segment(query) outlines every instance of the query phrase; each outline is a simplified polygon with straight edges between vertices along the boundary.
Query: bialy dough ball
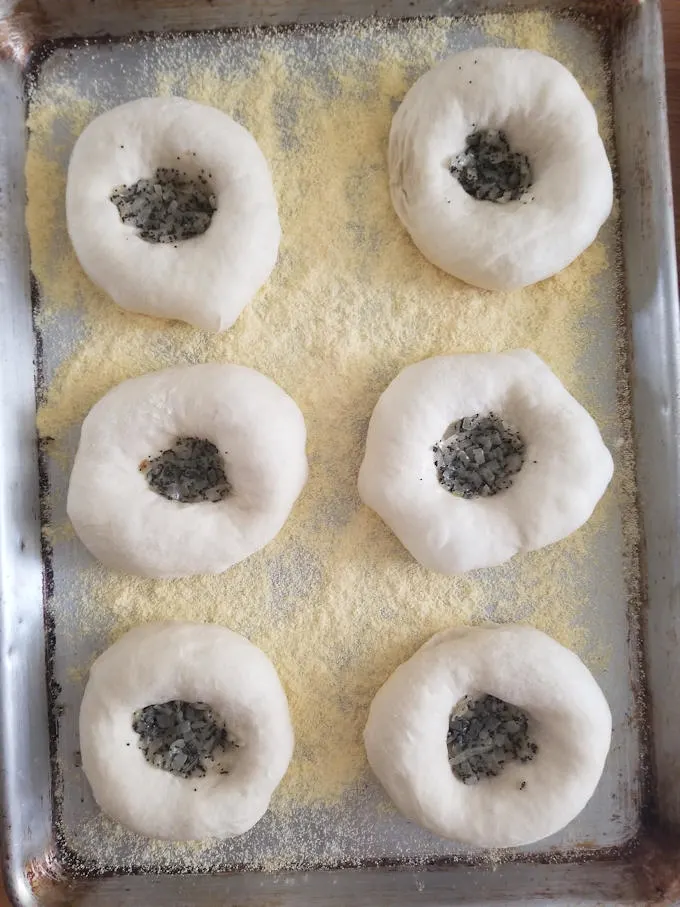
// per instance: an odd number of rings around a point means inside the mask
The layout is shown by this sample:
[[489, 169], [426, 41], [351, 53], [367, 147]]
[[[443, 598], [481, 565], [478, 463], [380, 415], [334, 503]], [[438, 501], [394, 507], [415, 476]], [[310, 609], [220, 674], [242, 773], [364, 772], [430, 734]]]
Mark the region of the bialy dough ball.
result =
[[369, 764], [392, 800], [403, 815], [439, 835], [476, 847], [511, 847], [535, 842], [562, 829], [587, 805], [602, 775], [611, 739], [611, 714], [602, 691], [579, 657], [543, 633], [530, 627], [509, 625], [439, 632], [390, 676], [372, 701], [364, 735]]
[[280, 387], [259, 372], [241, 365], [212, 363], [168, 369], [123, 382], [104, 396], [85, 418], [68, 489], [67, 512], [82, 543], [106, 566], [128, 573], [161, 578], [223, 572], [270, 542], [283, 526], [307, 479], [305, 420], [296, 404]]
[[391, 122], [388, 158], [391, 197], [395, 210], [421, 253], [436, 266], [468, 283], [493, 290], [512, 290], [547, 278], [565, 268], [592, 243], [612, 208], [613, 188], [611, 169], [599, 134], [595, 111], [570, 71], [555, 60], [536, 51], [488, 47], [454, 54], [421, 77], [409, 90]]
[[148, 315], [182, 320], [204, 330], [221, 331], [231, 326], [269, 276], [277, 260], [280, 232], [277, 205], [268, 164], [254, 138], [245, 128], [217, 109], [176, 97], [139, 99], [116, 107], [92, 121], [75, 143], [69, 164], [66, 195], [67, 228], [79, 262], [88, 276], [123, 308]]
[[92, 666], [80, 710], [80, 743], [82, 765], [97, 803], [105, 813], [136, 832], [149, 837], [176, 840], [234, 837], [248, 831], [266, 812], [272, 794], [286, 772], [293, 750], [294, 740], [286, 696], [275, 669], [264, 653], [242, 636], [221, 626], [190, 623], [157, 623], [133, 628], [101, 655]]
[[519, 552], [535, 550], [563, 539], [585, 523], [611, 480], [614, 464], [594, 421], [539, 357], [526, 349], [512, 352], [442, 356], [421, 361], [404, 369], [382, 394], [371, 416], [358, 483], [361, 499], [376, 511], [414, 557], [426, 568], [449, 575], [501, 564]]

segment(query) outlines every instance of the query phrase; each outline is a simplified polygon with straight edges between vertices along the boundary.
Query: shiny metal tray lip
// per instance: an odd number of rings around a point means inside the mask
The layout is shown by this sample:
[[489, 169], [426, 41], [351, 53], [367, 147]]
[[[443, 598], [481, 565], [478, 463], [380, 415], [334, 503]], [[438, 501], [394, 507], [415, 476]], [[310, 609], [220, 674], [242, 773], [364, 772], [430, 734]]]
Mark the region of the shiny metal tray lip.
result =
[[[100, 32], [89, 1], [19, 4], [13, 32], [0, 37], [0, 120], [5, 126], [0, 139], [0, 303], [4, 318], [0, 341], [0, 765], [4, 872], [9, 893], [16, 904], [159, 904], [270, 903], [323, 903], [341, 897], [369, 905], [383, 899], [405, 904], [499, 903], [637, 903], [675, 896], [673, 866], [680, 858], [677, 832], [680, 828], [680, 734], [671, 727], [680, 665], [667, 636], [680, 629], [672, 598], [680, 575], [673, 556], [680, 534], [680, 469], [675, 452], [679, 426], [680, 316], [676, 282], [659, 3], [601, 3], [599, 22], [616, 24], [612, 87], [617, 114], [628, 104], [641, 115], [636, 128], [617, 115], [617, 142], [623, 216], [623, 241], [633, 358], [631, 367], [647, 587], [642, 632], [646, 639], [648, 691], [640, 691], [640, 702], [649, 704], [650, 769], [641, 811], [642, 834], [622, 848], [600, 849], [571, 863], [566, 856], [519, 857], [497, 867], [460, 860], [439, 860], [431, 866], [382, 863], [328, 871], [258, 875], [258, 886], [251, 886], [253, 873], [177, 876], [166, 873], [125, 876], [112, 868], [111, 875], [88, 876], [87, 866], [75, 867], [54, 838], [52, 827], [48, 722], [58, 691], [46, 687], [45, 659], [51, 652], [49, 617], [49, 553], [40, 549], [41, 457], [35, 446], [35, 392], [40, 393], [40, 348], [35, 349], [29, 300], [37, 289], [30, 284], [26, 236], [15, 225], [23, 220], [24, 83], [52, 46], [74, 39], [112, 40]], [[173, 11], [190, 7], [198, 28], [298, 22], [328, 22], [375, 13], [392, 18], [411, 17], [416, 11], [407, 0], [389, 0], [369, 9], [364, 2], [310, 3], [279, 2], [167, 4], [150, 1], [144, 31], [174, 32]], [[504, 3], [492, 0], [474, 12], [522, 7], [593, 12], [593, 3]], [[133, 2], [108, 3], [118, 18], [113, 40], [134, 31]], [[467, 13], [471, 3], [419, 2], [417, 13]], [[29, 30], [34, 21], [45, 35], [44, 9], [60, 9], [45, 44]], [[663, 409], [648, 404], [651, 391], [664, 401]], [[30, 721], [22, 721], [21, 708], [30, 710]], [[40, 7], [42, 19], [30, 16]]]

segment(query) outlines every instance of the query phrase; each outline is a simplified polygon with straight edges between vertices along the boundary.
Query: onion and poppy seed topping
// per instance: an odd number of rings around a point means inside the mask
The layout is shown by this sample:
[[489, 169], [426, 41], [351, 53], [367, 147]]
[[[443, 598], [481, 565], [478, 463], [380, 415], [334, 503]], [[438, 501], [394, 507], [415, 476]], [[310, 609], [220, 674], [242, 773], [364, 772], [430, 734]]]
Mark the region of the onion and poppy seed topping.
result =
[[201, 171], [195, 180], [175, 168], [157, 168], [152, 178], [143, 178], [131, 185], [121, 185], [114, 188], [109, 200], [116, 205], [122, 222], [136, 228], [141, 239], [151, 243], [174, 243], [201, 235], [206, 232], [217, 209], [216, 198], [206, 178]]
[[154, 766], [184, 778], [203, 777], [207, 771], [207, 762], [211, 761], [217, 753], [235, 745], [229, 738], [226, 728], [219, 723], [211, 708], [204, 703], [191, 703], [180, 700], [173, 700], [159, 704], [152, 704], [136, 711], [133, 716], [132, 727], [139, 737], [139, 745], [147, 761]]
[[521, 199], [533, 184], [532, 168], [528, 157], [523, 153], [512, 151], [506, 135], [502, 130], [476, 130], [466, 137], [465, 150], [455, 155], [449, 165], [450, 172], [458, 181], [466, 193], [477, 200], [494, 202], [503, 204]]
[[524, 711], [513, 705], [490, 695], [486, 695], [473, 699], [464, 697], [450, 716], [447, 745], [451, 769], [456, 778], [467, 785], [473, 785], [485, 778], [496, 777], [502, 772], [506, 764], [512, 761], [526, 763], [534, 759], [538, 751], [538, 746], [531, 738], [528, 717]]
[[183, 437], [177, 439], [173, 446], [154, 457], [141, 461], [139, 468], [144, 474], [151, 489], [163, 497], [182, 503], [197, 503], [206, 501], [218, 503], [228, 496], [232, 489], [225, 472], [223, 460], [216, 446], [210, 441], [193, 437]]
[[489, 497], [512, 486], [512, 477], [521, 470], [525, 456], [525, 445], [523, 439], [492, 412], [487, 415], [478, 414], [461, 419], [449, 426], [445, 438], [433, 446], [434, 462], [440, 484], [451, 493], [464, 498]]

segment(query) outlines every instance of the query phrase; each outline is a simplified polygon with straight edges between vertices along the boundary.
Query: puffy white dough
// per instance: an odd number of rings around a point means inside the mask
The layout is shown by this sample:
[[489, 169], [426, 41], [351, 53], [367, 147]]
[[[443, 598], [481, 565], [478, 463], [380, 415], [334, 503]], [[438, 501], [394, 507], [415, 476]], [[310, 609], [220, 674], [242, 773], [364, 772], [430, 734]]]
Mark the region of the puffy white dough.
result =
[[[125, 381], [105, 395], [85, 418], [70, 480], [67, 502], [68, 515], [83, 544], [105, 565], [128, 573], [165, 578], [205, 573], [221, 573], [267, 544], [279, 532], [307, 479], [306, 432], [302, 414], [293, 400], [271, 380], [255, 370], [240, 365], [212, 363], [168, 369]], [[177, 439], [194, 437], [212, 442], [221, 455], [231, 492], [220, 502], [183, 503], [163, 497], [151, 489], [139, 464], [171, 448]]]
[[[286, 772], [293, 751], [294, 741], [286, 696], [275, 669], [265, 654], [241, 635], [220, 626], [189, 623], [157, 623], [133, 628], [101, 655], [92, 666], [80, 710], [80, 742], [82, 765], [97, 803], [105, 813], [135, 831], [148, 837], [178, 840], [233, 837], [249, 830], [266, 812], [272, 794]], [[133, 713], [144, 706], [178, 700], [208, 703], [239, 748], [224, 758], [229, 773], [221, 774], [219, 757], [203, 777], [183, 778], [147, 763], [132, 725]]]
[[[471, 284], [490, 289], [511, 290], [548, 278], [568, 265], [592, 243], [612, 208], [613, 188], [611, 169], [599, 134], [595, 111], [572, 74], [556, 60], [532, 50], [482, 48], [453, 55], [422, 76], [409, 90], [394, 117], [390, 131], [388, 159], [391, 197], [396, 211], [420, 252], [439, 268]], [[532, 167], [534, 183], [524, 198], [503, 204], [478, 200], [467, 194], [449, 169], [453, 158], [465, 149], [465, 139], [479, 129], [504, 130], [512, 150], [528, 155]]]
[[[158, 317], [180, 319], [205, 330], [220, 331], [230, 327], [270, 274], [277, 260], [280, 232], [276, 200], [267, 161], [251, 134], [227, 115], [214, 108], [176, 97], [139, 99], [119, 106], [93, 120], [77, 140], [69, 163], [66, 196], [67, 226], [76, 255], [87, 275], [123, 308]], [[155, 244], [142, 240], [133, 225], [123, 223], [110, 196], [115, 187], [153, 177], [157, 168], [177, 168], [194, 179], [204, 169], [218, 205], [206, 233], [174, 243]]]
[[[364, 737], [369, 764], [398, 809], [406, 816], [439, 835], [476, 847], [500, 847], [526, 845], [559, 831], [581, 811], [591, 797], [602, 774], [611, 739], [611, 714], [603, 693], [586, 667], [575, 654], [536, 629], [510, 625], [447, 631], [436, 635], [391, 675], [372, 701]], [[500, 774], [467, 786], [456, 778], [449, 765], [446, 739], [451, 711], [466, 696], [473, 698], [489, 694], [521, 708], [530, 717], [529, 732], [539, 749], [531, 762], [508, 761]]]
[[[501, 353], [463, 354], [430, 358], [405, 368], [381, 395], [370, 419], [364, 459], [359, 472], [359, 492], [364, 502], [379, 514], [413, 556], [427, 568], [448, 574], [501, 564], [519, 552], [537, 549], [566, 537], [587, 521], [613, 475], [613, 461], [594, 421], [540, 358], [527, 349]], [[464, 498], [453, 494], [440, 484], [431, 450], [453, 422], [477, 414], [494, 413], [521, 435], [526, 445], [524, 464], [509, 488], [489, 497]]]

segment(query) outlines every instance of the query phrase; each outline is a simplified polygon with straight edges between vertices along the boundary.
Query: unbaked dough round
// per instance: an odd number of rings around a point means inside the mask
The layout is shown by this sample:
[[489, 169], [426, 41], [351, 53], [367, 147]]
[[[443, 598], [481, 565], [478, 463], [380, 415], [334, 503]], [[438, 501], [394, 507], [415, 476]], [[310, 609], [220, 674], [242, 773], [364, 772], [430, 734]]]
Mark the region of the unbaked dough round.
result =
[[[96, 801], [105, 813], [137, 832], [149, 837], [182, 840], [234, 837], [249, 830], [266, 812], [272, 794], [284, 775], [293, 752], [294, 740], [286, 696], [274, 667], [262, 651], [240, 635], [221, 626], [192, 623], [159, 623], [140, 626], [129, 631], [97, 659], [91, 668], [80, 711], [80, 745], [83, 767]], [[132, 725], [134, 712], [147, 706], [174, 700], [206, 703], [224, 723], [235, 746], [217, 757], [204, 776], [184, 778], [148, 763]]]
[[[559, 831], [581, 811], [591, 797], [602, 774], [611, 739], [611, 714], [603, 693], [586, 667], [575, 654], [536, 629], [510, 625], [447, 631], [436, 635], [391, 675], [372, 701], [364, 736], [369, 764], [398, 809], [412, 820], [438, 834], [472, 846], [500, 847], [526, 845]], [[538, 749], [530, 762], [507, 761], [499, 775], [481, 778], [474, 786], [461, 782], [452, 772], [446, 738], [451, 714], [466, 696], [473, 700], [486, 694], [522, 709], [529, 717], [529, 732]]]
[[[306, 432], [302, 414], [293, 400], [271, 380], [255, 370], [240, 365], [212, 363], [168, 369], [125, 381], [106, 394], [85, 418], [70, 480], [67, 502], [68, 515], [81, 541], [104, 565], [129, 573], [162, 578], [222, 572], [269, 543], [283, 526], [307, 479]], [[207, 441], [223, 474], [225, 495], [187, 503], [170, 488], [173, 500], [153, 490], [147, 478], [161, 457], [166, 464], [175, 443], [184, 439]], [[200, 468], [206, 473], [214, 461], [204, 461]]]
[[[567, 266], [592, 243], [612, 208], [613, 188], [611, 169], [599, 134], [595, 111], [570, 71], [555, 60], [536, 51], [488, 47], [454, 54], [421, 77], [409, 90], [394, 117], [390, 132], [388, 157], [391, 197], [396, 211], [422, 255], [443, 270], [471, 284], [490, 289], [511, 290], [548, 278]], [[476, 198], [467, 193], [451, 168], [462, 174], [471, 161], [466, 152], [469, 136], [494, 131], [497, 152], [499, 129], [511, 152], [528, 157], [533, 183], [521, 197], [503, 204]], [[491, 158], [487, 157], [478, 172], [485, 170]]]
[[[246, 129], [217, 109], [176, 97], [139, 99], [119, 106], [93, 120], [77, 140], [69, 164], [66, 197], [67, 228], [80, 264], [93, 282], [109, 294], [121, 307], [152, 316], [183, 320], [204, 330], [219, 331], [229, 328], [271, 273], [277, 258], [280, 235], [277, 205], [268, 164], [256, 141]], [[117, 187], [134, 185], [141, 179], [153, 179], [158, 168], [174, 168], [194, 180], [204, 179], [212, 192], [216, 209], [205, 233], [175, 242], [145, 242], [131, 223], [124, 223], [110, 196]]]
[[[381, 395], [370, 419], [365, 455], [359, 474], [359, 492], [364, 502], [379, 514], [413, 556], [427, 568], [448, 574], [501, 564], [519, 552], [537, 549], [563, 539], [587, 521], [613, 475], [613, 461], [594, 421], [538, 356], [526, 349], [502, 353], [462, 354], [430, 358], [405, 368]], [[506, 489], [487, 497], [466, 497], [453, 493], [441, 483], [433, 449], [439, 448], [450, 426], [474, 416], [494, 414], [522, 438], [524, 445], [523, 463]]]

